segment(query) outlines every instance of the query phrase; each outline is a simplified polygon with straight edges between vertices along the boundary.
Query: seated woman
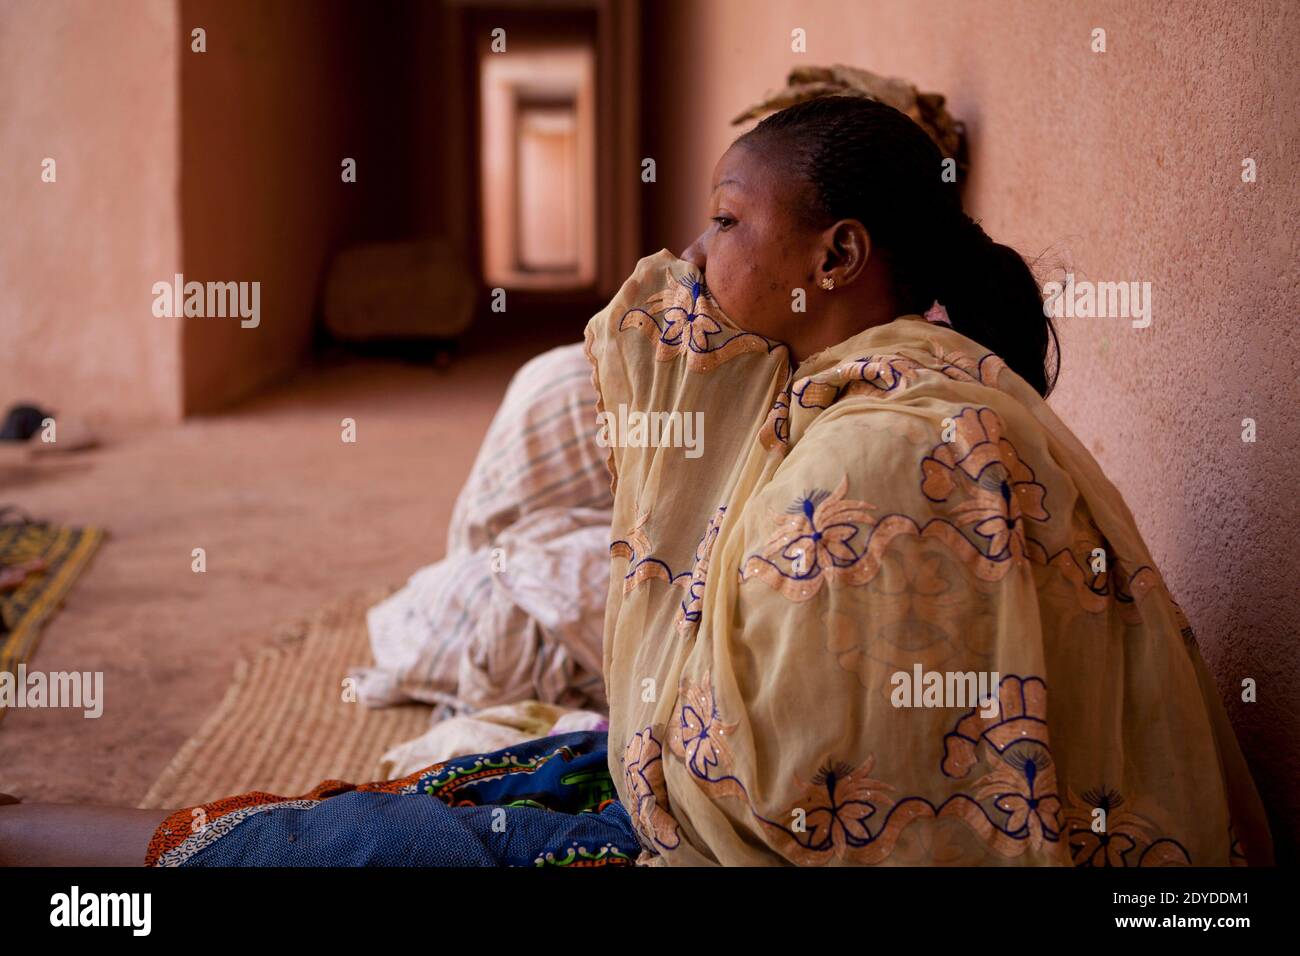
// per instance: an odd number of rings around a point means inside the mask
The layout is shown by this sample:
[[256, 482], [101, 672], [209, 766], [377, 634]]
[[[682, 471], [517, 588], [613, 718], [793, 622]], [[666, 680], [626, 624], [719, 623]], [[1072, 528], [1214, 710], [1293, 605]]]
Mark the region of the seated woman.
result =
[[[432, 767], [405, 780], [356, 788], [333, 781], [296, 800], [252, 793], [158, 818], [55, 808], [0, 808], [0, 829], [23, 836], [31, 860], [134, 853], [152, 864], [502, 862], [510, 863], [809, 864], [1221, 865], [1271, 862], [1271, 841], [1256, 791], [1187, 622], [1167, 590], [1119, 494], [1047, 405], [1051, 331], [1034, 277], [1017, 253], [993, 242], [963, 212], [931, 140], [899, 111], [862, 98], [824, 97], [777, 112], [733, 144], [715, 168], [709, 227], [679, 260], [665, 251], [643, 260], [613, 302], [587, 326], [614, 481], [612, 562], [603, 662], [610, 712], [609, 737], [573, 734]], [[698, 455], [664, 428], [688, 415], [703, 427]]]

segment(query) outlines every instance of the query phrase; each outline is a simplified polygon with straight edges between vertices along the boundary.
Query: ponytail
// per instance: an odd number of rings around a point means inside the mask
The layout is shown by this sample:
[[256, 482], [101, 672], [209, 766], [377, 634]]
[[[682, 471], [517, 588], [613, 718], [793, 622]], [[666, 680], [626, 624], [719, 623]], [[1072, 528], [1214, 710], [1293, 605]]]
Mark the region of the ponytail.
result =
[[1059, 373], [1059, 351], [1054, 328], [1044, 309], [1037, 281], [1024, 259], [1013, 248], [993, 241], [980, 226], [962, 215], [966, 223], [957, 226], [947, 265], [933, 276], [933, 299], [943, 303], [954, 330], [993, 351], [1045, 398], [1051, 391]]

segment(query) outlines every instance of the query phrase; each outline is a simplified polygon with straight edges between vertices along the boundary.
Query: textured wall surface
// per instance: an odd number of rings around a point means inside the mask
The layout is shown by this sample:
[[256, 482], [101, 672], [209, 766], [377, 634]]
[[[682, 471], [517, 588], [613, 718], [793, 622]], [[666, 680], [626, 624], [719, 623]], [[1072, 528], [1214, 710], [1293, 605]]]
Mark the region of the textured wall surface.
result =
[[[1125, 3], [1042, 0], [656, 0], [646, 5], [643, 57], [648, 110], [645, 153], [658, 161], [658, 182], [647, 186], [647, 235], [680, 251], [704, 225], [711, 165], [735, 134], [728, 121], [797, 64], [844, 62], [903, 77], [948, 96], [950, 108], [969, 125], [973, 168], [967, 204], [994, 237], [1094, 281], [1147, 280], [1153, 285], [1153, 324], [1136, 330], [1124, 319], [1063, 319], [1064, 372], [1053, 403], [1122, 490], [1167, 579], [1195, 625], [1269, 809], [1284, 860], [1300, 839], [1300, 774], [1296, 584], [1300, 513], [1293, 491], [1300, 460], [1300, 363], [1291, 333], [1300, 307], [1297, 245], [1300, 6], [1287, 0]], [[0, 0], [0, 403], [33, 398], [70, 414], [122, 420], [166, 420], [231, 401], [296, 364], [307, 342], [321, 269], [352, 215], [337, 175], [350, 133], [340, 117], [410, 94], [376, 69], [357, 80], [348, 67], [366, 50], [383, 59], [391, 49], [337, 25], [360, 8], [335, 2], [234, 5], [198, 0]], [[182, 322], [152, 317], [150, 285], [179, 271], [196, 280], [263, 280], [262, 325], [257, 331], [197, 318]], [[384, 162], [360, 155], [358, 193], [404, 169], [407, 135], [383, 113], [373, 123]], [[437, 57], [420, 51], [395, 61], [415, 79], [436, 75]], [[373, 226], [386, 232], [409, 202], [393, 191]], [[185, 41], [193, 24], [208, 29], [209, 53], [191, 54]], [[1244, 677], [1259, 681], [1258, 703], [1240, 702]], [[57, 183], [40, 182], [41, 160], [57, 160]], [[1092, 53], [1090, 32], [1106, 29], [1107, 52]], [[790, 51], [794, 28], [807, 31], [807, 53]], [[1241, 182], [1242, 160], [1257, 162], [1258, 182]], [[1258, 423], [1255, 443], [1240, 440], [1244, 417]], [[402, 180], [436, 196], [419, 172]]]
[[[681, 250], [705, 224], [711, 166], [737, 132], [728, 123], [797, 64], [846, 63], [905, 78], [949, 97], [950, 110], [969, 125], [973, 168], [967, 208], [995, 238], [1094, 281], [1136, 280], [1152, 282], [1153, 324], [1137, 330], [1126, 319], [1064, 319], [1062, 323], [1064, 371], [1052, 404], [1095, 455], [1125, 496], [1176, 597], [1189, 613], [1271, 814], [1281, 859], [1293, 854], [1300, 828], [1297, 570], [1300, 514], [1294, 491], [1300, 459], [1298, 361], [1293, 332], [1297, 314], [1298, 95], [1295, 65], [1300, 58], [1300, 7], [1292, 2], [1074, 3], [1016, 0], [957, 3], [917, 0], [847, 3], [825, 0], [671, 0], [647, 17], [648, 84], [661, 108], [648, 136], [647, 154], [657, 158], [659, 197], [647, 205], [653, 243]], [[1239, 700], [1244, 676], [1259, 682], [1258, 703]], [[791, 52], [791, 30], [807, 30], [807, 53]], [[1106, 53], [1091, 52], [1091, 30], [1106, 29]], [[1242, 183], [1242, 160], [1257, 162], [1258, 182]], [[1242, 419], [1257, 422], [1257, 442], [1242, 443]]]
[[[278, 0], [274, 3], [231, 3], [220, 0], [181, 0], [181, 21], [175, 36], [180, 49], [183, 264], [186, 279], [202, 282], [260, 282], [260, 325], [244, 328], [238, 320], [208, 317], [186, 319], [182, 343], [184, 412], [212, 411], [245, 397], [299, 365], [311, 341], [319, 293], [332, 254], [340, 245], [364, 183], [382, 182], [388, 173], [351, 133], [359, 113], [352, 93], [368, 46], [357, 42], [352, 18], [365, 7], [336, 0]], [[190, 51], [191, 29], [206, 29], [207, 52]], [[342, 158], [357, 159], [357, 183], [342, 182]]]
[[[0, 0], [0, 406], [32, 399], [64, 416], [127, 421], [171, 421], [179, 416], [179, 324], [152, 316], [152, 283], [171, 275], [179, 249], [178, 167], [177, 6], [168, 0], [138, 0], [126, 18], [115, 4], [88, 1], [36, 3]], [[56, 182], [42, 182], [42, 161], [55, 159]]]

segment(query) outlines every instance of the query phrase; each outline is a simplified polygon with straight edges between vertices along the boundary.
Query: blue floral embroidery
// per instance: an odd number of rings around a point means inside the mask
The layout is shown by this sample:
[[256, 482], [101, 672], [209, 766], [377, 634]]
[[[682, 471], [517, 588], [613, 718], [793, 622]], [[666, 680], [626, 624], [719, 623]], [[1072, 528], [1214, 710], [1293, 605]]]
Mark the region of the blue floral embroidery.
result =
[[[901, 832], [916, 820], [948, 818], [964, 821], [994, 852], [1013, 858], [1028, 849], [1062, 852], [1062, 817], [1069, 819], [1070, 848], [1075, 865], [1085, 865], [1098, 851], [1079, 830], [1077, 811], [1066, 812], [1059, 797], [1046, 726], [1046, 688], [1042, 678], [1007, 675], [999, 683], [999, 715], [986, 718], [977, 707], [964, 714], [945, 738], [944, 775], [963, 778], [983, 758], [991, 769], [972, 784], [972, 792], [954, 794], [938, 804], [918, 795], [894, 799], [891, 785], [870, 776], [874, 760], [870, 757], [859, 767], [831, 758], [806, 784], [796, 779], [805, 792], [788, 819], [770, 819], [757, 810], [744, 784], [734, 774], [729, 738], [739, 725], [724, 722], [707, 673], [699, 684], [684, 680], [679, 696], [678, 715], [670, 726], [669, 747], [694, 777], [718, 795], [738, 796], [794, 861], [813, 865], [849, 855], [857, 862], [878, 863], [890, 854]], [[1189, 862], [1187, 850], [1175, 840], [1155, 837], [1155, 827], [1132, 815], [1116, 818], [1110, 832], [1126, 835], [1114, 843], [1123, 864], [1132, 848], [1140, 845], [1139, 866]], [[981, 757], [978, 748], [981, 743], [989, 745]]]
[[656, 343], [656, 358], [663, 362], [680, 355], [686, 355], [688, 369], [707, 372], [737, 355], [752, 352], [769, 353], [784, 346], [761, 335], [727, 328], [720, 310], [708, 290], [702, 275], [692, 270], [678, 277], [669, 268], [665, 287], [649, 297], [643, 305], [627, 310], [617, 321], [618, 332], [639, 328]]
[[696, 546], [690, 582], [687, 589], [687, 598], [681, 602], [681, 612], [678, 622], [678, 630], [685, 631], [695, 627], [701, 619], [704, 593], [710, 558], [726, 509], [726, 505], [720, 505], [710, 519], [705, 531]]

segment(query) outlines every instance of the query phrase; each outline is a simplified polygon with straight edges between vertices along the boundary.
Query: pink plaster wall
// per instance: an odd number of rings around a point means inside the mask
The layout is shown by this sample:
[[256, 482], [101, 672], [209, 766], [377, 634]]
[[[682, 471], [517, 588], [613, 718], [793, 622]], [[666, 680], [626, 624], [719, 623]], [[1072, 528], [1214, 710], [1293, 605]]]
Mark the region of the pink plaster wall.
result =
[[[1142, 330], [1121, 319], [1063, 321], [1064, 372], [1052, 404], [1092, 451], [1126, 497], [1164, 573], [1194, 624], [1272, 817], [1281, 860], [1293, 854], [1300, 828], [1300, 721], [1296, 684], [1300, 615], [1296, 602], [1300, 516], [1295, 490], [1300, 448], [1298, 365], [1294, 336], [1298, 302], [1297, 232], [1300, 9], [1294, 2], [1068, 3], [1045, 0], [881, 0], [867, 4], [827, 0], [668, 0], [647, 16], [648, 87], [659, 108], [647, 136], [660, 176], [647, 208], [652, 245], [682, 249], [703, 225], [711, 165], [735, 134], [728, 121], [797, 63], [859, 65], [948, 95], [951, 110], [970, 125], [973, 169], [967, 204], [994, 237], [1032, 255], [1046, 251], [1093, 280], [1145, 280], [1153, 283], [1153, 323]], [[1240, 680], [1258, 680], [1259, 702], [1241, 703]], [[1258, 162], [1258, 182], [1244, 185], [1240, 176], [1245, 156]], [[791, 53], [791, 29], [807, 30], [807, 54]], [[1107, 30], [1107, 53], [1090, 52], [1092, 28]], [[1257, 443], [1240, 441], [1245, 416], [1257, 420]]]
[[[358, 132], [359, 110], [355, 98], [366, 57], [383, 53], [353, 26], [366, 7], [335, 0], [277, 0], [273, 3], [220, 0], [181, 0], [176, 42], [181, 45], [181, 122], [183, 265], [186, 280], [261, 282], [261, 324], [245, 329], [236, 319], [186, 318], [182, 340], [184, 412], [211, 411], [229, 405], [297, 367], [311, 342], [319, 293], [332, 254], [344, 241], [364, 190], [389, 178], [390, 171]], [[207, 51], [191, 52], [190, 32], [199, 26], [207, 31]], [[357, 160], [357, 183], [343, 183], [341, 164], [345, 156]], [[382, 113], [383, 101], [366, 107]]]
[[[62, 415], [92, 420], [163, 421], [179, 418], [179, 324], [152, 316], [152, 283], [170, 275], [179, 250], [177, 7], [171, 0], [135, 0], [124, 18], [122, 4], [92, 0], [3, 0], [0, 4], [0, 406], [32, 399]], [[42, 160], [55, 159], [57, 182], [41, 182]]]

